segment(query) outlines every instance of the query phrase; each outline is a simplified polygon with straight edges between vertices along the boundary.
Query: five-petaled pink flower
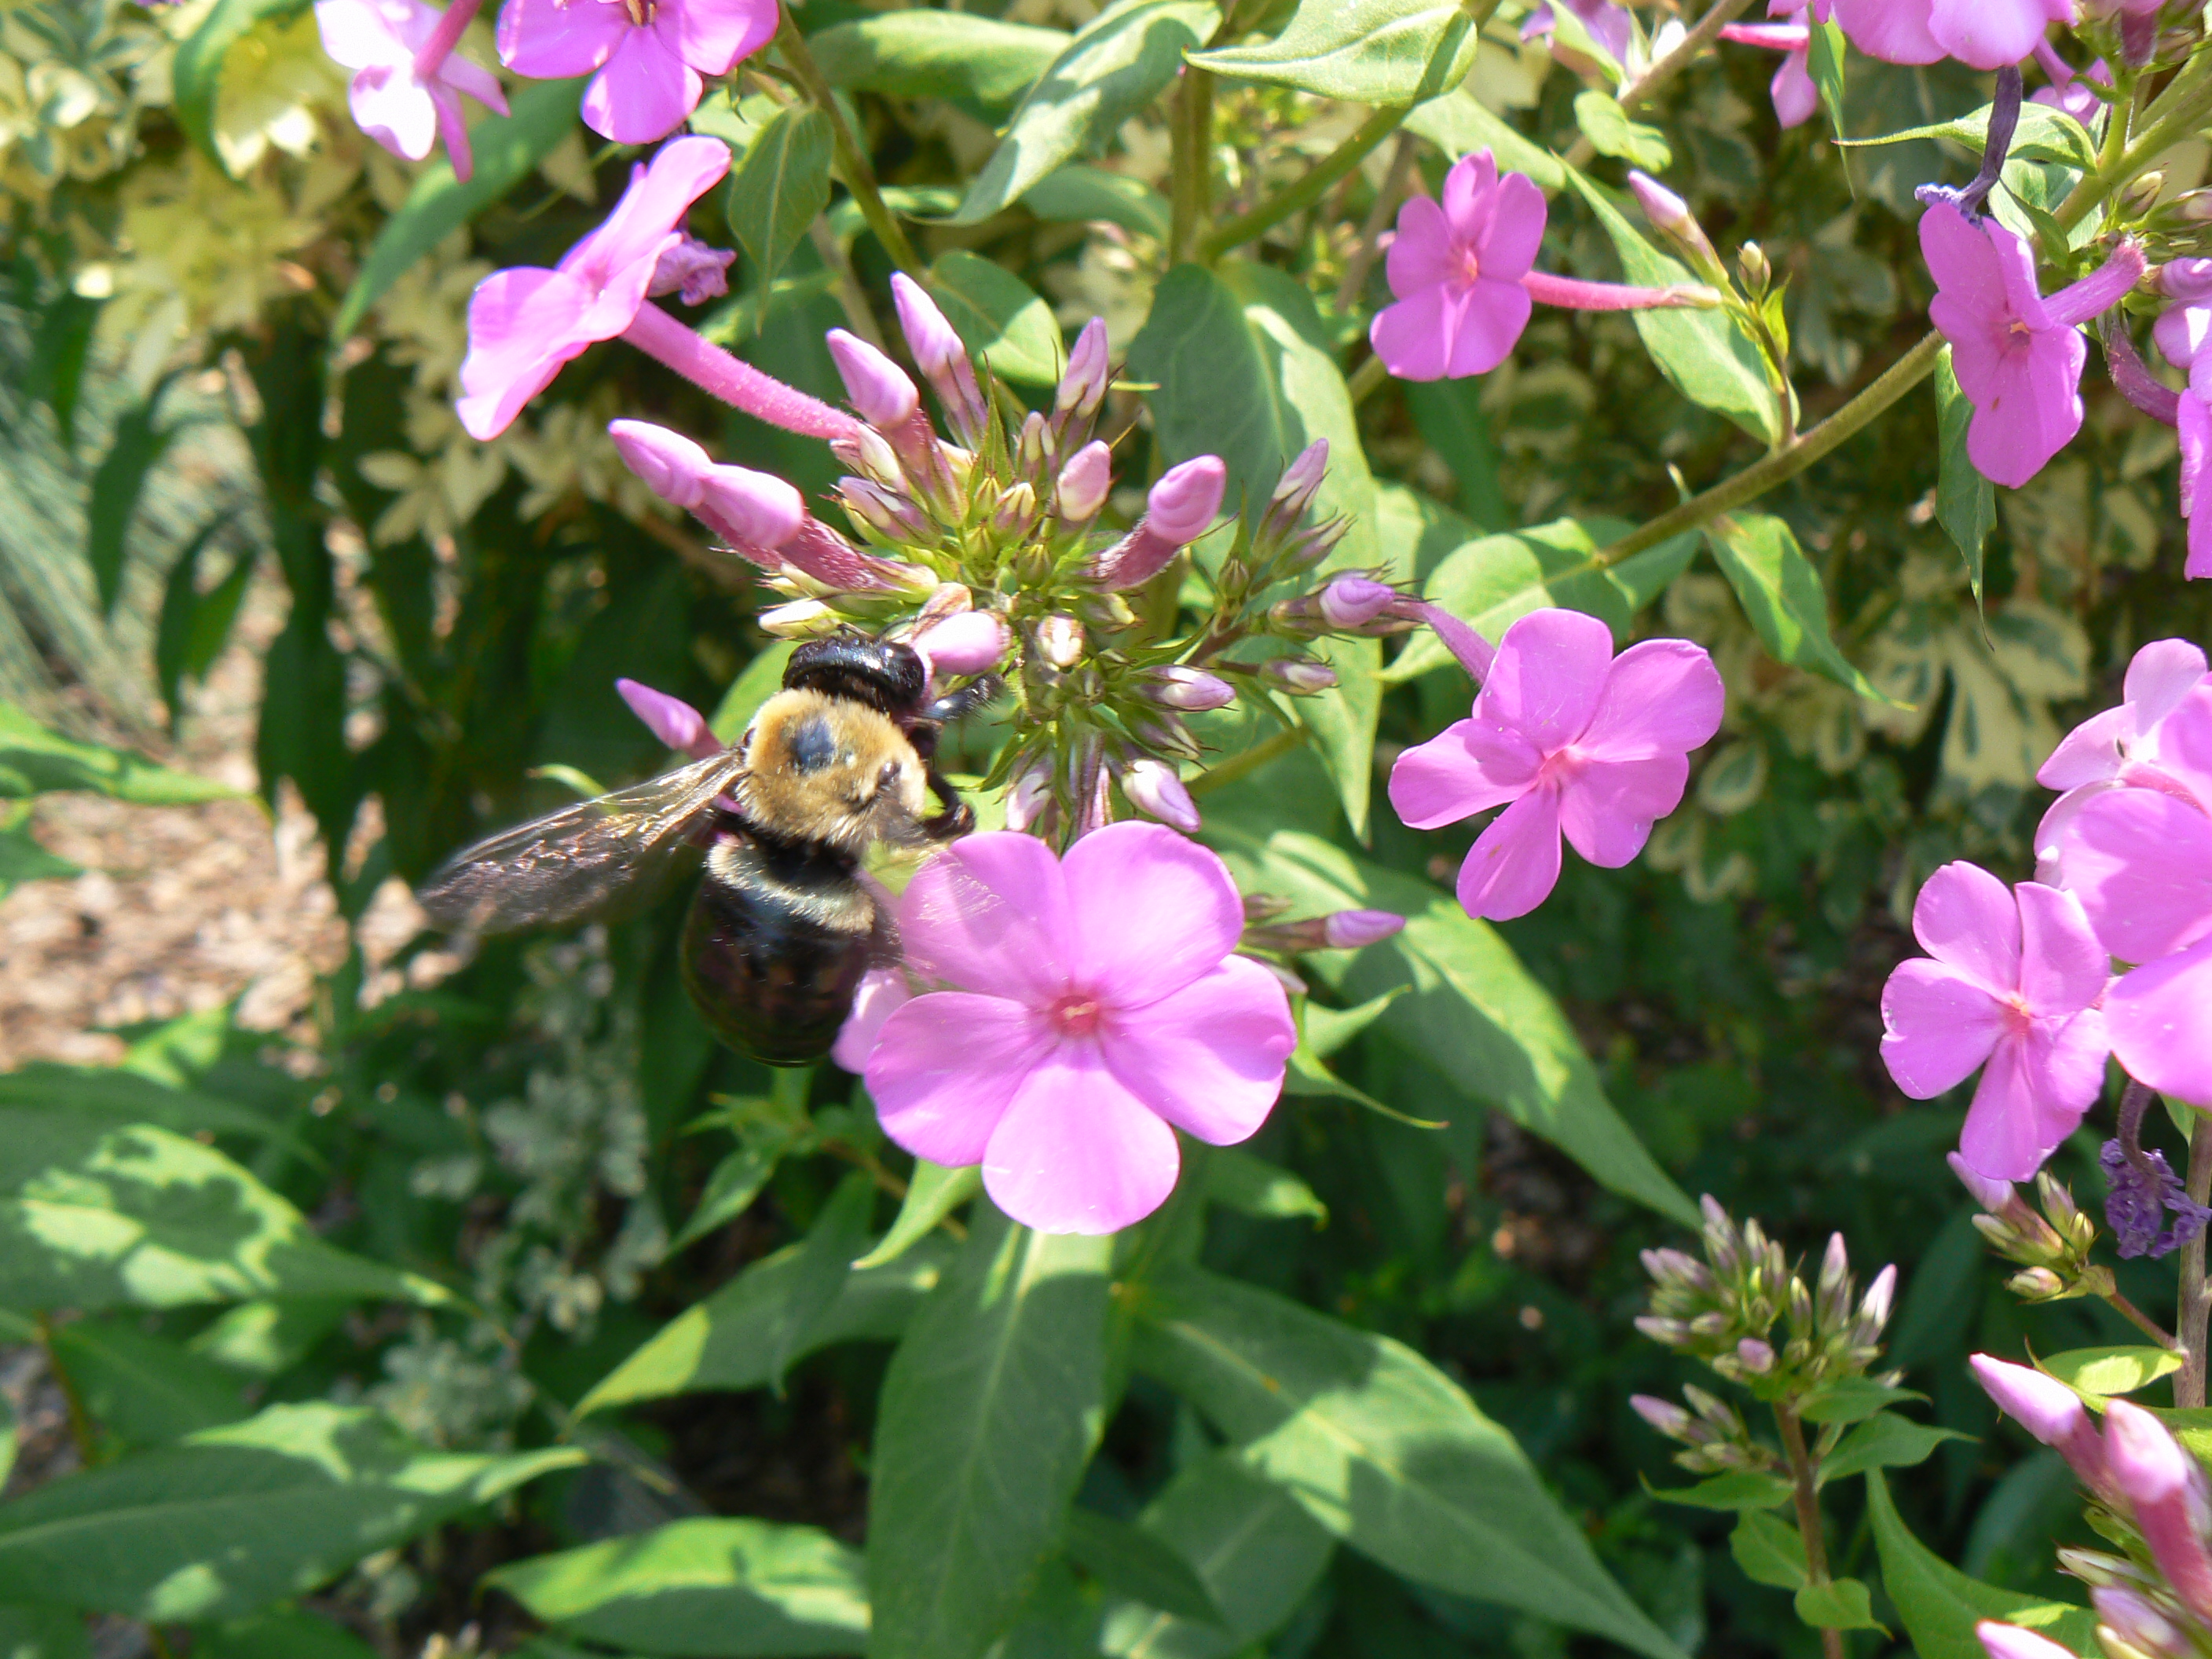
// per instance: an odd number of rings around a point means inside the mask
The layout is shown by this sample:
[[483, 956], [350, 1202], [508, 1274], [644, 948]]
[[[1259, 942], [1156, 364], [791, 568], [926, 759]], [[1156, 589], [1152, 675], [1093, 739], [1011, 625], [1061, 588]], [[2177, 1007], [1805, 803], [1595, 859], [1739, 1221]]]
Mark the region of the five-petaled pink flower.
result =
[[2008, 890], [1996, 876], [1960, 860], [1937, 869], [1919, 891], [1913, 914], [1914, 934], [1930, 957], [1901, 963], [1883, 988], [1881, 1056], [1899, 1089], [1913, 1098], [1932, 1098], [1985, 1066], [1960, 1136], [1960, 1159], [1977, 1174], [1993, 1180], [2026, 1181], [2075, 1127], [2101, 1091], [2109, 1044], [2100, 1002], [2110, 978], [2108, 958], [2075, 894], [2030, 882]]
[[866, 1064], [866, 1081], [887, 1135], [917, 1157], [949, 1166], [982, 1165], [986, 1192], [1013, 1219], [1048, 1232], [1105, 1233], [1137, 1221], [1166, 1200], [1180, 1169], [1176, 1127], [1216, 1146], [1241, 1142], [1259, 1129], [1278, 1097], [1296, 1035], [1285, 991], [1266, 968], [1234, 952], [1245, 926], [1242, 902], [1226, 869], [1213, 853], [1159, 825], [1125, 821], [1085, 836], [1060, 860], [1037, 838], [1005, 831], [968, 836], [919, 871], [898, 906], [906, 960], [921, 975], [959, 988], [915, 996], [884, 1019]]
[[696, 108], [704, 92], [704, 76], [720, 76], [768, 42], [777, 27], [777, 0], [507, 0], [498, 23], [497, 45], [502, 61], [519, 73], [537, 78], [558, 78], [596, 72], [582, 99], [583, 120], [594, 131], [617, 143], [652, 143], [676, 130]]
[[[527, 401], [552, 381], [561, 368], [594, 343], [620, 336], [637, 320], [664, 253], [682, 245], [681, 221], [696, 199], [728, 172], [730, 149], [719, 138], [689, 136], [662, 147], [649, 165], [634, 167], [631, 183], [606, 220], [569, 250], [556, 270], [522, 266], [498, 270], [477, 286], [468, 306], [469, 351], [459, 369], [459, 419], [471, 436], [486, 441], [506, 430]], [[575, 0], [578, 6], [599, 6], [602, 0]]]
[[2038, 292], [2033, 252], [1994, 220], [1978, 226], [1949, 203], [1937, 203], [1923, 213], [1918, 230], [1923, 255], [1940, 290], [1929, 307], [1930, 318], [1952, 346], [1954, 371], [1974, 411], [1968, 428], [1968, 459], [1986, 478], [2014, 489], [2026, 484], [2075, 434], [2084, 417], [2079, 386], [2087, 350], [2077, 325], [2116, 305], [2142, 274], [2144, 259], [2134, 243], [2124, 243], [2099, 270], [2045, 297]]
[[[2063, 842], [2066, 828], [2090, 801], [2112, 790], [2126, 787], [2149, 788], [2182, 796], [2190, 793], [2185, 785], [2160, 767], [2160, 729], [2192, 692], [2207, 681], [2206, 653], [2186, 640], [2169, 639], [2149, 642], [2136, 651], [2125, 674], [2123, 702], [2084, 721], [2059, 743], [2035, 775], [2043, 787], [2063, 792], [2045, 813], [2034, 835], [2039, 879], [2052, 885], [2071, 885], [2063, 878]], [[2212, 795], [2203, 803], [2212, 811]]]
[[1640, 852], [1656, 820], [1678, 806], [1687, 780], [1687, 752], [1708, 742], [1720, 726], [1726, 694], [1705, 650], [1680, 640], [1643, 641], [1615, 658], [1606, 623], [1577, 611], [1547, 608], [1522, 617], [1505, 630], [1469, 718], [1401, 756], [1390, 775], [1389, 797], [1401, 820], [1414, 829], [1431, 829], [1504, 804], [1506, 808], [1477, 839], [1459, 872], [1457, 897], [1470, 915], [1501, 921], [1526, 915], [1548, 896], [1561, 871], [1561, 832], [1587, 860], [1607, 868], [1625, 866]]
[[445, 15], [420, 0], [316, 0], [315, 15], [323, 48], [335, 62], [355, 71], [349, 88], [349, 109], [358, 126], [382, 147], [409, 160], [423, 160], [438, 137], [443, 137], [457, 177], [465, 181], [471, 173], [471, 149], [459, 97], [465, 94], [504, 116], [507, 104], [495, 76], [488, 70], [447, 49], [427, 76], [417, 73], [417, 53], [432, 41]]
[[2051, 23], [2074, 21], [2073, 0], [1833, 0], [1833, 17], [1854, 46], [1869, 56], [1893, 64], [1924, 65], [1950, 57], [1979, 70], [1992, 70], [2018, 64], [2031, 54]]
[[2181, 453], [2179, 487], [2180, 509], [2188, 524], [2187, 552], [2184, 574], [2190, 579], [2212, 578], [2212, 488], [2208, 488], [2208, 465], [2212, 464], [2212, 307], [2200, 299], [2169, 307], [2154, 325], [2154, 337], [2167, 360], [2187, 373], [2190, 382], [2179, 396], [2175, 416]]
[[2135, 967], [2113, 985], [2104, 1004], [2114, 1052], [2130, 1075], [2164, 1094], [2212, 1109], [2212, 685], [2200, 681], [2157, 726], [2155, 762], [2130, 786], [2099, 793], [2082, 805], [2060, 835], [2062, 866], [2104, 949]]
[[1386, 276], [1397, 302], [1378, 312], [1370, 328], [1372, 348], [1395, 377], [1414, 381], [1486, 374], [1508, 356], [1530, 319], [1532, 297], [1522, 283], [1541, 242], [1548, 212], [1543, 195], [1533, 181], [1518, 173], [1500, 176], [1491, 152], [1486, 148], [1460, 159], [1445, 177], [1442, 204], [1425, 196], [1413, 196], [1402, 206], [1386, 260]]

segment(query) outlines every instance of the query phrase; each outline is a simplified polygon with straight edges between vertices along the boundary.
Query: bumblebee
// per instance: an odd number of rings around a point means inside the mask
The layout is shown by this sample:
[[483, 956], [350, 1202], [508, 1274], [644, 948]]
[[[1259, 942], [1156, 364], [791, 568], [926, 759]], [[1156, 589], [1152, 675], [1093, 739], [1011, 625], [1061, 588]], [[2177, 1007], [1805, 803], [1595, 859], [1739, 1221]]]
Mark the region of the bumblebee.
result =
[[895, 927], [860, 862], [877, 843], [915, 848], [968, 833], [974, 814], [933, 763], [941, 726], [988, 701], [996, 684], [983, 680], [931, 704], [926, 664], [904, 643], [843, 635], [803, 644], [793, 653], [780, 690], [765, 702], [733, 748], [626, 790], [578, 804], [479, 842], [453, 857], [417, 893], [431, 919], [452, 930], [485, 933], [571, 921], [597, 912], [704, 848], [703, 873], [684, 927], [681, 967], [687, 990], [708, 1026], [730, 1047], [769, 1065], [808, 1065], [829, 1052], [867, 969], [897, 957]]

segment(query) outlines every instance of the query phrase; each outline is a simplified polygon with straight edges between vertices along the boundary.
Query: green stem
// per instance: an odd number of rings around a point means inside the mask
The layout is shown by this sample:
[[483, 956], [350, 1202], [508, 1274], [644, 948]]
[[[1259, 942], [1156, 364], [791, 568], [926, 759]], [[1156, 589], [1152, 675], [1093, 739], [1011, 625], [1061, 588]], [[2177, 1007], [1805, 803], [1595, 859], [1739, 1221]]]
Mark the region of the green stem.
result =
[[1255, 746], [1231, 758], [1188, 782], [1186, 787], [1193, 795], [1200, 795], [1245, 777], [1301, 746], [1305, 739], [1303, 727], [1288, 726]]
[[1199, 242], [1195, 254], [1200, 263], [1211, 264], [1224, 253], [1261, 235], [1294, 214], [1316, 204], [1328, 191], [1360, 163], [1380, 143], [1395, 131], [1411, 112], [1410, 106], [1378, 108], [1328, 155], [1282, 191], [1215, 229]]
[[2117, 162], [2103, 162], [2072, 191], [2054, 216], [2062, 227], [2071, 228], [2163, 151], [2193, 135], [2212, 110], [2212, 52], [2201, 52], [2145, 113], [2149, 124], [2140, 137], [2127, 144]]
[[1172, 127], [1172, 182], [1171, 228], [1167, 256], [1170, 265], [1189, 259], [1201, 222], [1210, 215], [1212, 205], [1212, 145], [1213, 76], [1208, 71], [1187, 64], [1176, 100]]
[[[1793, 1405], [1777, 1400], [1772, 1407], [1792, 1477], [1792, 1498], [1807, 1557], [1808, 1584], [1820, 1585], [1830, 1582], [1824, 1534], [1818, 1506], [1816, 1463], [1808, 1453], [1800, 1419]], [[1844, 1659], [1844, 1652], [1841, 1631], [1824, 1627], [1820, 1632], [1825, 1659]]]
[[1380, 356], [1370, 355], [1348, 379], [1346, 387], [1350, 400], [1355, 407], [1381, 386], [1389, 377], [1387, 368]]
[[[1642, 76], [1621, 88], [1615, 99], [1626, 109], [1646, 103], [1681, 73], [1717, 36], [1721, 29], [1747, 9], [1752, 0], [1718, 0], [1668, 54], [1650, 67]], [[1569, 165], [1580, 168], [1588, 166], [1597, 152], [1586, 136], [1579, 138], [1565, 158]]]
[[830, 122], [839, 171], [855, 199], [863, 218], [897, 267], [911, 276], [919, 274], [923, 266], [908, 239], [884, 200], [866, 152], [858, 144], [827, 82], [787, 9], [781, 13], [776, 43], [785, 62], [816, 106], [823, 110]]
[[1932, 331], [1881, 376], [1825, 420], [1751, 466], [1656, 518], [1598, 551], [1595, 560], [1601, 566], [1613, 564], [1743, 505], [1811, 465], [1887, 409], [1931, 372], [1945, 343], [1941, 335]]
[[[2212, 1297], [2207, 1297], [2205, 1237], [2201, 1232], [2184, 1246], [2180, 1253], [2177, 1336], [2185, 1352], [2182, 1370], [2174, 1377], [2173, 1392], [2176, 1407], [2185, 1408], [2203, 1407], [2207, 1401], [2207, 1325], [2212, 1325]], [[2191, 1112], [2186, 1189], [2192, 1201], [2203, 1205], [2212, 1189], [2212, 1126], [2201, 1113]]]

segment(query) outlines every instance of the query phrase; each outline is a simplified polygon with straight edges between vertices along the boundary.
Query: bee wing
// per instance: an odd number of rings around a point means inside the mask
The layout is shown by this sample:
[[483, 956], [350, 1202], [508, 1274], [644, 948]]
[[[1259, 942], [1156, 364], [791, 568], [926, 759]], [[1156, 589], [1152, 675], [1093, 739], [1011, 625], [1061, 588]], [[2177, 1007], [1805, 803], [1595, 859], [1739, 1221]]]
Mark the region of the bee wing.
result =
[[601, 907], [636, 882], [661, 872], [688, 848], [690, 831], [744, 771], [743, 755], [734, 750], [700, 761], [637, 786], [568, 807], [484, 840], [458, 854], [428, 880], [416, 896], [432, 920], [447, 929], [486, 933], [570, 921]]

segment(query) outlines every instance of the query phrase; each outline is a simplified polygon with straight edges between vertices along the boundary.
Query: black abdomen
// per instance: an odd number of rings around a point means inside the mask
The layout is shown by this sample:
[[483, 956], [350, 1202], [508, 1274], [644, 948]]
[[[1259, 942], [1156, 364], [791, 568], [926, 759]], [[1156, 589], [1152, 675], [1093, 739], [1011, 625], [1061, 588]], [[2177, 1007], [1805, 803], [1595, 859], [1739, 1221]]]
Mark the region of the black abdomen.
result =
[[854, 877], [849, 864], [832, 853], [776, 846], [738, 830], [726, 830], [709, 854], [705, 875], [687, 917], [683, 947], [684, 981], [702, 1016], [720, 1038], [740, 1052], [771, 1065], [804, 1065], [820, 1060], [830, 1048], [875, 951], [878, 923], [874, 900]]

